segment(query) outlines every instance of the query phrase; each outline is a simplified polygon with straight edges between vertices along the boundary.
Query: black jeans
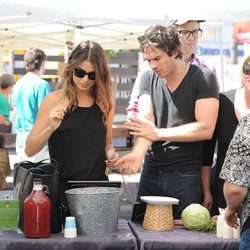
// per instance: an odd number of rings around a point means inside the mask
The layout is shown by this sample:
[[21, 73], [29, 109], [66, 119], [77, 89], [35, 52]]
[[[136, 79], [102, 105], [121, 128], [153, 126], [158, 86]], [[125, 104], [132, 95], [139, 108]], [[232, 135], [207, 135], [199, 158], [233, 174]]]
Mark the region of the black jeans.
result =
[[184, 208], [192, 203], [197, 203], [201, 204], [203, 200], [203, 195], [202, 186], [201, 182], [200, 169], [194, 170], [169, 170], [171, 171], [163, 170], [157, 170], [148, 167], [144, 167], [141, 176], [138, 191], [137, 197], [137, 201], [140, 201], [140, 196], [165, 196], [174, 198], [179, 199], [179, 205], [173, 205], [173, 215], [175, 219], [181, 219], [181, 214]]

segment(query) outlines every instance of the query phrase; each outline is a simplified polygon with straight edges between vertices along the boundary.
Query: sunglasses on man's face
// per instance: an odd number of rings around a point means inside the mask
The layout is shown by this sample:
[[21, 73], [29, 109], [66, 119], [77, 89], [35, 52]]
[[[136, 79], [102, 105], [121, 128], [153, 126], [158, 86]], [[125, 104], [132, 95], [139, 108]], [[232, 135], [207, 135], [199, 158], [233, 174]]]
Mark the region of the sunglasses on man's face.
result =
[[79, 78], [81, 78], [85, 77], [86, 74], [88, 77], [88, 79], [93, 80], [95, 80], [96, 79], [95, 74], [95, 72], [94, 71], [90, 72], [87, 73], [86, 71], [80, 68], [75, 68], [74, 71], [74, 75]]
[[242, 70], [243, 68], [243, 73], [247, 75], [250, 75], [250, 64], [244, 64]]

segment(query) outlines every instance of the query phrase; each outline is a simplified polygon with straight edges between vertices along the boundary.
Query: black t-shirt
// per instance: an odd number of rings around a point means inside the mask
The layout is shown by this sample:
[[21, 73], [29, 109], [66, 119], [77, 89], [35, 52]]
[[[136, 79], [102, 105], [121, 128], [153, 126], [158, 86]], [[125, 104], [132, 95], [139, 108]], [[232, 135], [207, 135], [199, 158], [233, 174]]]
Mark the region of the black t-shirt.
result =
[[[196, 121], [195, 116], [195, 104], [197, 100], [205, 98], [218, 98], [217, 80], [214, 74], [211, 70], [203, 68], [202, 69], [195, 65], [190, 65], [189, 70], [180, 84], [174, 92], [170, 92], [166, 84], [166, 80], [160, 77], [151, 70], [144, 73], [141, 78], [140, 85], [140, 95], [146, 94], [151, 96], [151, 100], [153, 105], [153, 110], [155, 118], [155, 123], [158, 128], [168, 128], [182, 125]], [[184, 169], [186, 166], [188, 169], [195, 168], [200, 168], [202, 164], [203, 141], [190, 142], [158, 141], [153, 143], [145, 158], [146, 165], [162, 168], [175, 169]]]

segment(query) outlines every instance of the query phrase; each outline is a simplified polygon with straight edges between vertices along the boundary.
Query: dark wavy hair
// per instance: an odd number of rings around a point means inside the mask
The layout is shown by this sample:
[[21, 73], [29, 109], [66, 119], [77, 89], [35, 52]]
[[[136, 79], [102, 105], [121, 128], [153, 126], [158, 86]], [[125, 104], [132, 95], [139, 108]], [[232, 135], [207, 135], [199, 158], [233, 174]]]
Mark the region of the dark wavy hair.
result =
[[92, 88], [92, 95], [95, 101], [102, 111], [103, 113], [103, 119], [106, 123], [109, 114], [113, 106], [113, 84], [110, 78], [110, 72], [108, 66], [108, 61], [104, 51], [102, 47], [98, 43], [93, 41], [88, 40], [84, 41], [77, 45], [71, 53], [64, 71], [64, 79], [63, 88], [66, 95], [69, 100], [68, 112], [71, 112], [78, 104], [77, 96], [75, 86], [73, 79], [73, 71], [80, 64], [84, 61], [88, 61], [93, 64], [96, 77], [95, 84]]
[[7, 88], [15, 83], [14, 76], [12, 74], [4, 73], [0, 78], [0, 89], [7, 89]]
[[42, 64], [42, 62], [46, 61], [47, 57], [44, 51], [38, 48], [29, 48], [24, 55], [24, 60], [27, 72], [32, 72], [40, 69]]
[[182, 54], [181, 44], [179, 38], [179, 36], [176, 30], [173, 26], [169, 26], [165, 27], [160, 25], [154, 25], [156, 26], [151, 26], [145, 31], [144, 35], [143, 35], [137, 38], [140, 44], [140, 48], [141, 52], [145, 52], [145, 51], [148, 47], [161, 49], [166, 52], [169, 56], [172, 56], [174, 52], [176, 54], [175, 58], [182, 58]]

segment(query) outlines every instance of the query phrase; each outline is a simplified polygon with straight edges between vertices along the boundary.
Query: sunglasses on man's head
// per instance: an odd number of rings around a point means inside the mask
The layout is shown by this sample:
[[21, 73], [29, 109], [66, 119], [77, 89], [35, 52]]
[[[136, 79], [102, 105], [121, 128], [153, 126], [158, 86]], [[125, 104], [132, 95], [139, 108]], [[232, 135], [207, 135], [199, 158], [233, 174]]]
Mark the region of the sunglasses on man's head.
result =
[[75, 68], [74, 71], [74, 75], [79, 78], [81, 78], [85, 77], [86, 74], [88, 77], [88, 79], [93, 80], [95, 80], [96, 79], [95, 74], [95, 72], [94, 71], [90, 72], [87, 73], [86, 71], [80, 68]]
[[138, 41], [139, 43], [143, 43], [146, 40], [150, 42], [151, 43], [155, 43], [159, 42], [160, 39], [164, 38], [173, 39], [175, 38], [175, 34], [173, 33], [162, 31], [157, 31], [159, 32], [154, 32], [144, 35], [138, 37]]
[[250, 64], [244, 64], [242, 70], [243, 68], [243, 73], [247, 75], [250, 75]]

